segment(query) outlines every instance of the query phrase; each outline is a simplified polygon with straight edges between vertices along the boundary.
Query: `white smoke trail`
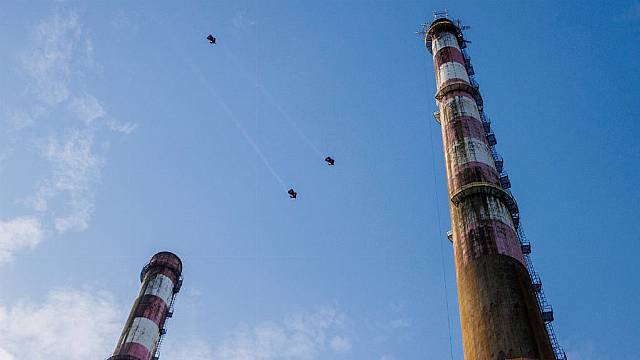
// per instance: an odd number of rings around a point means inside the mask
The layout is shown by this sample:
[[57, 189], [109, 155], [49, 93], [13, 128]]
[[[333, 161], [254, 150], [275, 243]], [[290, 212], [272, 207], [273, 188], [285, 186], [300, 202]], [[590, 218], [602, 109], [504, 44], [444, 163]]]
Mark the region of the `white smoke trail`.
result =
[[237, 56], [233, 52], [231, 49], [225, 46], [221, 46], [222, 51], [226, 56], [230, 57], [233, 63], [238, 65], [245, 77], [255, 84], [266, 97], [270, 104], [281, 114], [284, 119], [299, 135], [308, 146], [312, 149], [314, 153], [320, 157], [324, 157], [324, 155], [315, 145], [310, 139], [300, 128], [295, 121], [294, 121], [266, 88], [263, 84], [258, 82], [258, 79], [251, 76]]
[[177, 42], [173, 39], [172, 44], [175, 51], [179, 54], [185, 64], [186, 62], [195, 76], [213, 97], [217, 100], [233, 123], [257, 154], [265, 166], [282, 187], [286, 191], [287, 187], [285, 183], [272, 166], [260, 148], [237, 118], [231, 109], [227, 104], [222, 97], [205, 79], [203, 74], [192, 61], [183, 55], [183, 53], [176, 49], [175, 43]]
[[265, 94], [270, 103], [281, 113], [284, 118], [290, 125], [301, 137], [307, 144], [319, 157], [323, 157], [323, 153], [318, 149], [304, 132], [300, 129], [295, 121], [289, 117], [289, 116], [284, 110], [277, 102], [273, 96], [262, 84], [257, 84], [263, 94]]

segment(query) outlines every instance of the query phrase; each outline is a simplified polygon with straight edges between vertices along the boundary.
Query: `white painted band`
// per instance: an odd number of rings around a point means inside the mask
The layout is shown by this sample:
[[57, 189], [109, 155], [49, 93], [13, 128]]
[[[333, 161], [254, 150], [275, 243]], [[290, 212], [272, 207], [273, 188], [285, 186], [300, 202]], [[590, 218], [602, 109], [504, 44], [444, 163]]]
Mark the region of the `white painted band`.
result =
[[436, 75], [437, 77], [437, 83], [438, 87], [439, 87], [446, 82], [453, 79], [460, 79], [468, 83], [470, 82], [465, 66], [459, 63], [460, 62], [447, 62], [441, 65], [440, 66]]
[[124, 342], [127, 343], [137, 343], [142, 345], [148, 349], [152, 354], [155, 350], [155, 348], [159, 339], [159, 327], [152, 320], [142, 317], [136, 317], [133, 321], [130, 329]]
[[162, 274], [156, 274], [149, 282], [145, 290], [143, 295], [149, 294], [157, 296], [163, 299], [167, 305], [170, 304], [171, 297], [173, 296], [173, 291], [174, 285], [170, 278]]
[[480, 120], [480, 115], [475, 101], [465, 96], [455, 96], [445, 103], [442, 104], [441, 114], [445, 114], [444, 119], [445, 124], [452, 119], [458, 117], [465, 116], [469, 116], [474, 118]]
[[464, 232], [464, 226], [473, 226], [477, 224], [481, 221], [485, 221], [490, 220], [499, 221], [507, 225], [515, 231], [512, 219], [508, 210], [501, 200], [495, 197], [488, 195], [485, 201], [487, 208], [479, 207], [475, 204], [471, 202], [461, 202], [459, 209], [461, 215], [464, 221], [459, 222], [460, 230]]
[[441, 49], [445, 47], [453, 47], [459, 49], [458, 41], [455, 35], [451, 33], [447, 32], [441, 32], [433, 37], [432, 44], [432, 53], [435, 55]]
[[465, 138], [455, 143], [448, 148], [449, 155], [448, 159], [449, 163], [452, 168], [456, 166], [463, 165], [470, 162], [481, 162], [495, 169], [495, 164], [488, 145], [481, 140], [476, 138]]

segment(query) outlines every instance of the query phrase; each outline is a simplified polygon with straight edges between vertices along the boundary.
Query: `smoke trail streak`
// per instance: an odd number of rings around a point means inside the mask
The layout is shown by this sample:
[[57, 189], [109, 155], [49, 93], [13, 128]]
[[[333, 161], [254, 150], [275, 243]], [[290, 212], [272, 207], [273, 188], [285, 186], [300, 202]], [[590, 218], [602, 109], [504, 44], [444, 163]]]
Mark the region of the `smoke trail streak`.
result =
[[253, 148], [267, 168], [286, 191], [287, 187], [281, 177], [279, 176], [257, 144], [249, 134], [242, 124], [241, 124], [232, 111], [217, 91], [206, 82], [197, 68], [192, 64], [191, 65], [193, 71], [199, 73], [199, 79], [207, 89], [219, 102], [234, 124]]
[[[286, 192], [287, 186], [272, 166], [260, 148], [234, 114], [233, 112], [218, 92], [204, 80], [204, 75], [191, 60], [185, 57], [182, 52], [176, 50], [184, 62], [188, 64], [191, 70], [198, 79], [210, 94], [214, 96], [233, 123], [253, 149], [257, 154], [266, 167]], [[175, 50], [175, 40], [172, 45], [174, 45]]]
[[319, 157], [323, 157], [323, 153], [315, 146], [304, 132], [300, 129], [295, 121], [291, 119], [281, 106], [277, 103], [275, 99], [271, 93], [267, 91], [265, 87], [260, 83], [258, 86], [263, 94], [265, 94], [272, 106], [273, 106], [281, 113], [284, 118], [290, 125], [303, 139], [309, 146]]
[[230, 57], [233, 63], [237, 64], [240, 69], [244, 73], [245, 77], [254, 83], [266, 97], [269, 102], [282, 116], [285, 120], [298, 134], [311, 149], [320, 157], [324, 157], [324, 155], [314, 144], [310, 139], [300, 128], [296, 123], [279, 104], [273, 96], [262, 83], [259, 83], [257, 77], [255, 79], [251, 76], [231, 49], [223, 46], [222, 49], [225, 49], [224, 54]]

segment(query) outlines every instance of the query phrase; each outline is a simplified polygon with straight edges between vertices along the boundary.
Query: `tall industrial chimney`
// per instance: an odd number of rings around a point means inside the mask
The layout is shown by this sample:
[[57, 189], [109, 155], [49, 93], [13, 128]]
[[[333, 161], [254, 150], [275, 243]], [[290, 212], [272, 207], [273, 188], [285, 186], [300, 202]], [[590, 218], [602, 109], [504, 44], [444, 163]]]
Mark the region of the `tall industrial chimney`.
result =
[[148, 264], [143, 267], [140, 278], [142, 284], [137, 298], [135, 301], [113, 355], [107, 360], [145, 360], [158, 359], [157, 354], [162, 337], [166, 331], [164, 327], [166, 319], [173, 315], [173, 304], [176, 295], [179, 291], [182, 284], [182, 262], [176, 255], [170, 252], [159, 252], [152, 257]]
[[425, 24], [423, 33], [426, 46], [434, 58], [437, 90], [435, 95], [439, 109], [434, 115], [441, 125], [449, 193], [452, 230], [449, 236], [454, 245], [454, 250], [464, 356], [466, 360], [543, 359], [567, 359], [558, 344], [551, 324], [553, 314], [545, 299], [539, 278], [533, 270], [529, 256], [531, 247], [524, 237], [517, 204], [509, 189], [511, 184], [503, 168], [503, 161], [494, 148], [496, 144], [495, 134], [491, 131], [490, 122], [483, 110], [483, 102], [470, 60], [465, 50], [466, 44], [460, 24], [449, 19], [447, 13], [435, 13], [432, 24]]

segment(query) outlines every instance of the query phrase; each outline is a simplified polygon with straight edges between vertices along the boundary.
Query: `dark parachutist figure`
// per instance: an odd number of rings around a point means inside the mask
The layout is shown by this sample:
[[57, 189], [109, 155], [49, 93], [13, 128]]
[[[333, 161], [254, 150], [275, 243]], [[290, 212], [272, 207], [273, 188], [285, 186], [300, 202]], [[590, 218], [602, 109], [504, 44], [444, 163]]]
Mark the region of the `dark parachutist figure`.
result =
[[206, 39], [208, 40], [210, 44], [216, 44], [216, 38], [211, 34], [209, 34]]
[[333, 166], [335, 164], [335, 160], [329, 156], [328, 155], [325, 159], [326, 163], [327, 162], [329, 166]]
[[296, 199], [297, 195], [297, 192], [292, 189], [289, 189], [288, 192], [290, 198], [292, 199]]

